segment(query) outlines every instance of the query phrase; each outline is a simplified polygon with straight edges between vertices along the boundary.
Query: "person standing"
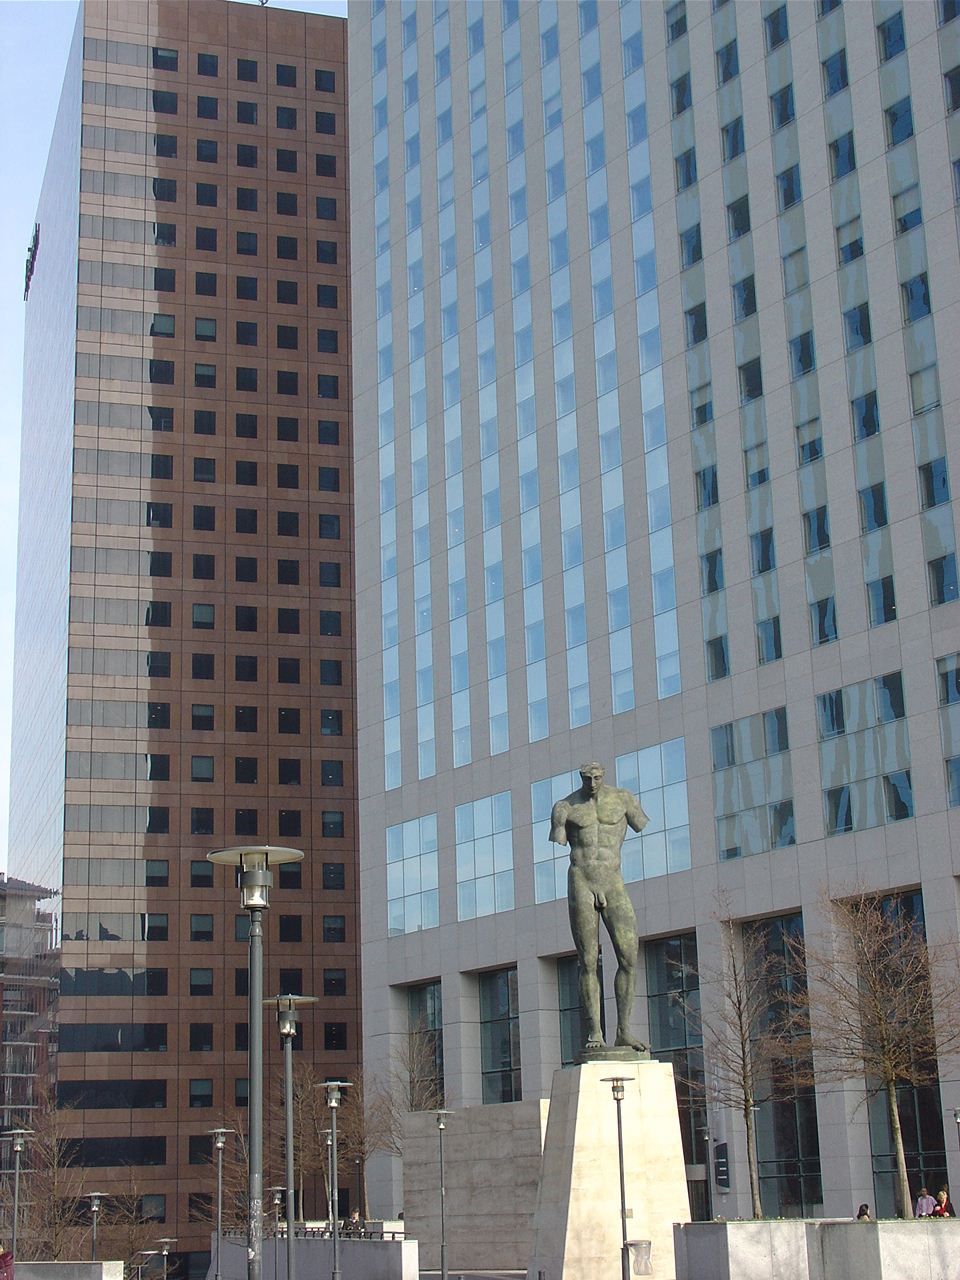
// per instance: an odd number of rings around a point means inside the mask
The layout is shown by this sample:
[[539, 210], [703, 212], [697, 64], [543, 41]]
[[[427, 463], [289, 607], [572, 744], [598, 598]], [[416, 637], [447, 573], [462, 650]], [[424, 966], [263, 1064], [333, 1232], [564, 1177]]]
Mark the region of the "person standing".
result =
[[931, 1216], [936, 1206], [936, 1201], [925, 1186], [920, 1189], [915, 1210], [915, 1217], [919, 1218]]
[[949, 1199], [947, 1190], [943, 1188], [937, 1194], [936, 1202], [934, 1207], [931, 1211], [930, 1216], [942, 1218], [949, 1217], [955, 1217], [956, 1213]]

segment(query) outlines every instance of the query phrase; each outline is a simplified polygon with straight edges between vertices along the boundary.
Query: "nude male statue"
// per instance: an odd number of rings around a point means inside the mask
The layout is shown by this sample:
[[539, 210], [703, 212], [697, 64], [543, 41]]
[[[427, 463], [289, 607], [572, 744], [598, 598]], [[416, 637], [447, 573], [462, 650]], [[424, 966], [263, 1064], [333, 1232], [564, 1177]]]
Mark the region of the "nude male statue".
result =
[[603, 784], [603, 766], [594, 762], [581, 767], [582, 787], [556, 803], [552, 809], [550, 841], [570, 847], [570, 865], [568, 873], [568, 905], [571, 928], [578, 955], [580, 1001], [587, 1025], [586, 1051], [604, 1048], [600, 1019], [600, 991], [597, 973], [599, 942], [598, 913], [611, 937], [618, 963], [615, 986], [618, 1021], [615, 1046], [644, 1052], [645, 1048], [630, 1032], [638, 952], [636, 917], [622, 877], [620, 857], [627, 826], [639, 833], [649, 820], [638, 799], [628, 791]]

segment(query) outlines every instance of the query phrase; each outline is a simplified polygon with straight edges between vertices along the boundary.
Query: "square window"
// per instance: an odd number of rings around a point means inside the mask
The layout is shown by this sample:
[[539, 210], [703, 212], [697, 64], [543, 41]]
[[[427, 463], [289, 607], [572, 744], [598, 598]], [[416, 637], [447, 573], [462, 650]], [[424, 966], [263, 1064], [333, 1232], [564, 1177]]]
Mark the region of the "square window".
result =
[[872, 341], [869, 311], [868, 303], [864, 302], [853, 307], [843, 313], [845, 340], [845, 348], [848, 353], [861, 348]]
[[154, 69], [176, 72], [178, 69], [178, 50], [162, 47], [152, 47], [152, 65]]
[[700, 224], [698, 223], [692, 227], [680, 233], [680, 246], [681, 268], [685, 269], [702, 260], [702, 250]]
[[324, 915], [322, 921], [323, 943], [340, 943], [345, 942], [346, 926], [345, 915]]
[[197, 182], [195, 190], [195, 200], [198, 207], [216, 207], [218, 202], [218, 189], [216, 184]]
[[278, 936], [280, 942], [302, 942], [302, 915], [285, 915], [281, 914], [279, 917]]
[[300, 732], [300, 712], [298, 708], [286, 708], [282, 707], [278, 709], [278, 733], [285, 734], [294, 734], [298, 735]]
[[770, 96], [771, 128], [775, 131], [785, 126], [794, 120], [795, 115], [793, 88], [792, 83], [785, 86]]
[[347, 992], [346, 979], [346, 969], [323, 969], [323, 995], [332, 997], [345, 996]]
[[958, 575], [956, 555], [952, 552], [927, 562], [927, 567], [931, 606], [935, 607], [958, 600]]
[[763, 388], [760, 359], [758, 357], [738, 367], [738, 373], [741, 404], [745, 404], [759, 398], [763, 395]]
[[721, 138], [723, 162], [726, 163], [743, 153], [745, 149], [744, 129], [742, 117], [738, 117], [721, 126]]
[[239, 732], [257, 732], [258, 720], [258, 708], [249, 706], [236, 706], [234, 710], [235, 730]]
[[336, 91], [336, 75], [334, 71], [325, 69], [315, 69], [315, 90], [318, 92], [325, 92], [332, 93]]
[[191, 781], [212, 781], [214, 777], [214, 758], [211, 756], [191, 756]]
[[826, 549], [830, 546], [829, 520], [827, 508], [825, 505], [802, 512], [802, 519], [804, 534], [805, 554], [810, 555]]
[[787, 6], [784, 4], [764, 17], [764, 21], [767, 52], [771, 52], [785, 42], [788, 38]]
[[749, 200], [747, 196], [743, 196], [727, 206], [728, 236], [731, 242], [750, 232], [751, 227], [750, 218]]
[[238, 231], [236, 234], [236, 250], [238, 255], [249, 256], [256, 256], [258, 252], [258, 240], [257, 233], [246, 231]]
[[236, 207], [238, 211], [249, 211], [256, 212], [258, 209], [258, 192], [255, 188], [238, 187], [236, 191]]
[[893, 197], [893, 209], [896, 234], [901, 235], [922, 224], [922, 211], [920, 197], [920, 189], [918, 184], [913, 184]]
[[211, 163], [216, 163], [218, 159], [218, 144], [216, 140], [210, 139], [197, 139], [196, 144], [196, 158], [198, 162]]
[[239, 682], [255, 682], [258, 677], [258, 659], [256, 655], [242, 655], [235, 655], [235, 679]]
[[278, 763], [278, 785], [301, 785], [301, 760], [294, 758], [279, 758]]
[[824, 97], [830, 97], [846, 88], [848, 84], [847, 62], [845, 49], [841, 49], [822, 62], [823, 85]]
[[298, 154], [295, 150], [279, 148], [276, 151], [275, 163], [277, 172], [296, 173], [298, 170]]
[[285, 64], [276, 64], [276, 84], [280, 87], [290, 87], [295, 88], [297, 84], [297, 70], [295, 65]]
[[214, 831], [214, 820], [213, 809], [208, 807], [192, 807], [191, 812], [191, 823], [190, 830], [192, 835], [212, 835]]
[[719, 86], [724, 85], [739, 74], [739, 65], [737, 41], [733, 40], [716, 51], [717, 80]]
[[892, 147], [912, 137], [914, 133], [911, 102], [910, 98], [906, 97], [886, 109], [885, 116], [887, 139], [887, 147]]
[[741, 280], [734, 283], [732, 287], [732, 293], [734, 317], [735, 322], [740, 322], [757, 312], [754, 275], [750, 275]]
[[212, 942], [214, 937], [213, 926], [213, 914], [190, 914], [190, 942]]
[[299, 420], [294, 417], [280, 416], [277, 420], [277, 426], [276, 437], [278, 441], [289, 442], [297, 442], [299, 439]]
[[235, 835], [256, 835], [258, 830], [258, 811], [254, 809], [244, 809], [235, 809], [234, 824]]
[[881, 63], [889, 61], [903, 51], [906, 46], [902, 10], [877, 25], [877, 29], [879, 56]]
[[814, 341], [812, 331], [808, 331], [789, 340], [788, 345], [792, 379], [799, 378], [816, 368], [815, 359]]
[[854, 440], [860, 441], [876, 434], [880, 428], [879, 412], [876, 391], [870, 391], [859, 397], [854, 398], [851, 402], [851, 409]]
[[258, 418], [256, 414], [246, 413], [237, 413], [235, 416], [235, 434], [238, 439], [253, 439], [257, 438], [258, 432]]
[[341, 891], [345, 889], [345, 865], [341, 862], [323, 862], [322, 867], [322, 886], [325, 891]]
[[338, 686], [342, 684], [342, 664], [340, 660], [326, 659], [321, 659], [319, 665], [319, 684], [330, 686]]
[[329, 1051], [347, 1051], [347, 1024], [343, 1022], [324, 1022], [324, 1050]]
[[279, 683], [299, 684], [301, 679], [300, 670], [300, 660], [296, 658], [277, 657], [277, 678]]
[[218, 117], [218, 99], [215, 97], [201, 95], [197, 97], [196, 110], [197, 117], [203, 119], [211, 119], [216, 120]]
[[337, 175], [337, 165], [336, 154], [317, 153], [315, 160], [315, 167], [316, 175], [320, 177], [330, 177], [335, 178]]
[[[296, 305], [298, 301], [298, 284], [296, 281], [276, 280], [276, 299], [279, 304], [291, 304]], [[318, 299], [318, 305], [322, 305]]]
[[212, 996], [214, 992], [213, 970], [208, 968], [191, 968], [189, 972], [189, 992], [191, 996]]
[[236, 556], [235, 561], [235, 582], [256, 582], [258, 578], [258, 562], [255, 557], [243, 556]]
[[276, 110], [276, 127], [279, 129], [297, 129], [297, 109], [291, 106], [277, 105]]
[[909, 324], [930, 314], [931, 309], [927, 273], [923, 272], [900, 284], [904, 323]]
[[880, 578], [867, 581], [866, 586], [869, 626], [875, 627], [896, 619], [896, 603], [893, 577], [888, 575]]
[[205, 859], [195, 860], [190, 860], [190, 887], [197, 888], [209, 888], [214, 886], [213, 865]]

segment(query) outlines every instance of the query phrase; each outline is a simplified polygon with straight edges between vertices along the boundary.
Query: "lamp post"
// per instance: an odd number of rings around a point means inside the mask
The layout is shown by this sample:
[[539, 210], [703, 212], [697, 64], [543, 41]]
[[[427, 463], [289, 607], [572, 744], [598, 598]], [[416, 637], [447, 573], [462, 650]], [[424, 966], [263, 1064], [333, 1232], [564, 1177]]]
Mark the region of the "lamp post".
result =
[[32, 1136], [32, 1131], [24, 1129], [14, 1129], [3, 1133], [3, 1137], [11, 1139], [14, 1155], [14, 1178], [13, 1217], [11, 1243], [11, 1255], [16, 1261], [17, 1253], [17, 1245], [19, 1210], [19, 1184], [21, 1165], [21, 1158], [26, 1138]]
[[274, 1280], [279, 1280], [279, 1244], [280, 1222], [280, 1210], [283, 1200], [284, 1187], [275, 1186], [267, 1189], [272, 1195], [271, 1201], [274, 1213]]
[[163, 1237], [155, 1242], [161, 1246], [161, 1252], [163, 1260], [163, 1280], [167, 1280], [168, 1268], [168, 1258], [171, 1245], [177, 1242], [177, 1238]]
[[90, 1201], [90, 1209], [92, 1220], [92, 1244], [91, 1261], [97, 1261], [97, 1255], [98, 1219], [102, 1206], [102, 1201], [107, 1193], [100, 1192], [93, 1192], [91, 1193], [86, 1193], [84, 1197]]
[[222, 1228], [223, 1189], [223, 1155], [227, 1134], [235, 1131], [228, 1128], [216, 1128], [208, 1133], [214, 1137], [217, 1160], [217, 1206], [216, 1229], [215, 1268], [215, 1280], [221, 1280], [220, 1259]]
[[622, 1077], [604, 1078], [604, 1082], [609, 1082], [616, 1106], [621, 1217], [621, 1264], [622, 1280], [629, 1280], [630, 1270], [629, 1248], [627, 1241], [627, 1215], [625, 1185], [624, 1158], [621, 1106], [625, 1093], [626, 1078]]
[[438, 1130], [439, 1154], [439, 1184], [440, 1206], [440, 1258], [441, 1280], [448, 1280], [447, 1256], [445, 1228], [445, 1188], [443, 1146], [443, 1140], [446, 1123], [446, 1118], [451, 1112], [446, 1109], [440, 1108], [435, 1111]]
[[332, 1137], [330, 1128], [323, 1131], [326, 1140], [327, 1152], [327, 1200], [328, 1216], [327, 1220], [330, 1225], [332, 1233], [333, 1205], [332, 1190], [333, 1168], [332, 1143]]
[[[287, 1280], [295, 1280], [294, 1234], [293, 1229], [295, 1214], [294, 1123], [293, 1070], [292, 1049], [298, 1028], [297, 1009], [302, 1006], [317, 1003], [317, 997], [281, 994], [275, 998], [279, 1032], [283, 1049], [284, 1073], [285, 1151], [286, 1179], [286, 1208], [287, 1236], [286, 1240]], [[267, 1000], [265, 1004], [273, 1004], [274, 1000]]]
[[156, 1256], [159, 1251], [155, 1249], [137, 1251], [134, 1256], [143, 1258], [139, 1263], [136, 1263], [137, 1275], [137, 1280], [142, 1280], [142, 1272], [143, 1268], [147, 1263], [151, 1257]]
[[350, 1082], [342, 1081], [327, 1081], [325, 1085], [328, 1106], [331, 1114], [331, 1197], [333, 1244], [333, 1264], [331, 1280], [340, 1280], [340, 1252], [337, 1155], [337, 1129], [336, 1118], [342, 1095], [342, 1089], [350, 1086]]
[[273, 881], [271, 866], [303, 860], [303, 852], [289, 847], [267, 846], [237, 847], [213, 851], [206, 856], [210, 862], [237, 868], [242, 906], [250, 915], [248, 966], [248, 1049], [249, 1139], [247, 1240], [247, 1280], [262, 1280], [263, 1210], [263, 912], [269, 907], [269, 890]]

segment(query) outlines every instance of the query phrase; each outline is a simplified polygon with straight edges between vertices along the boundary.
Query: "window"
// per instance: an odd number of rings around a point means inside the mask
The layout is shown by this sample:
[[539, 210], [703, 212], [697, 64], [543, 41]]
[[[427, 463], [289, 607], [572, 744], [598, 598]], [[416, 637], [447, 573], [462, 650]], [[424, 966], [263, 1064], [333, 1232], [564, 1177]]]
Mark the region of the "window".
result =
[[960, 807], [960, 755], [945, 759], [948, 805], [951, 807]]
[[778, 660], [782, 657], [780, 622], [779, 615], [759, 622], [756, 625], [758, 661], [761, 665]]
[[717, 504], [718, 500], [718, 486], [716, 465], [711, 464], [696, 472], [694, 477], [697, 511], [705, 510]]
[[909, 324], [930, 314], [931, 309], [927, 273], [923, 272], [900, 284], [904, 323]]
[[832, 595], [813, 602], [809, 605], [811, 636], [813, 644], [817, 646], [831, 642], [837, 639], [838, 635], [836, 616], [835, 600]]
[[948, 113], [954, 113], [960, 106], [960, 66], [956, 66], [944, 74], [944, 86]]
[[866, 587], [869, 625], [873, 627], [878, 626], [896, 619], [896, 604], [893, 579], [891, 575], [865, 582]]
[[727, 163], [743, 153], [745, 149], [744, 130], [742, 117], [738, 117], [721, 126], [721, 138], [723, 162]]
[[708, 423], [713, 420], [712, 394], [712, 385], [707, 383], [690, 392], [691, 425], [694, 429]]
[[786, 296], [807, 285], [809, 281], [807, 254], [805, 246], [783, 255], [782, 262], [784, 295]]
[[178, 69], [178, 51], [174, 49], [159, 47], [152, 47], [152, 65], [154, 69], [176, 72]]
[[324, 915], [322, 924], [323, 942], [328, 943], [337, 943], [345, 941], [345, 915]]
[[335, 178], [337, 173], [337, 167], [336, 156], [332, 154], [318, 153], [315, 158], [315, 171], [317, 176]]
[[751, 227], [750, 220], [749, 200], [746, 195], [727, 205], [728, 238], [731, 242], [750, 232]]
[[482, 1102], [488, 1104], [521, 1100], [519, 1018], [517, 972], [515, 967], [481, 974], [478, 979], [480, 1011], [480, 1047], [482, 1082]]
[[896, 234], [902, 235], [922, 223], [922, 211], [920, 199], [920, 189], [918, 184], [913, 184], [893, 197], [893, 209]]
[[858, 216], [836, 228], [836, 234], [839, 265], [843, 265], [863, 256], [863, 244], [860, 218]]
[[347, 1047], [347, 1024], [343, 1022], [324, 1022], [324, 1049], [328, 1051], [345, 1051]]
[[792, 122], [795, 116], [793, 88], [792, 83], [785, 86], [770, 96], [771, 128], [775, 131]]
[[879, 431], [880, 425], [877, 395], [875, 391], [870, 391], [861, 396], [854, 398], [851, 402], [851, 410], [854, 439], [858, 441], [871, 437]]
[[197, 54], [197, 75], [217, 77], [218, 75], [218, 56], [215, 54], [202, 52]]
[[887, 140], [888, 147], [892, 147], [912, 137], [914, 132], [910, 97], [905, 97], [885, 110], [885, 117]]
[[295, 65], [285, 64], [276, 64], [276, 84], [280, 87], [291, 87], [295, 88], [297, 84], [297, 71]]
[[913, 817], [914, 811], [912, 793], [911, 775], [909, 770], [902, 770], [883, 776], [883, 780], [886, 817], [888, 822], [898, 821]]
[[845, 340], [845, 348], [848, 353], [858, 349], [870, 343], [872, 339], [868, 304], [864, 301], [843, 313]]
[[935, 607], [958, 600], [958, 573], [955, 553], [949, 553], [926, 562], [927, 566], [931, 605]]
[[318, 92], [335, 93], [336, 89], [336, 75], [334, 71], [326, 69], [315, 69], [315, 90]]
[[759, 444], [748, 448], [744, 451], [745, 474], [747, 489], [756, 488], [768, 482], [769, 476], [768, 447], [765, 441]]
[[279, 942], [302, 942], [302, 915], [284, 915], [279, 916], [278, 934]]
[[756, 304], [755, 281], [754, 276], [752, 275], [734, 283], [732, 287], [732, 294], [734, 318], [735, 322], [739, 322], [756, 313], [757, 308]]
[[702, 260], [702, 253], [700, 224], [698, 223], [680, 233], [680, 248], [681, 268], [685, 269]]
[[827, 507], [824, 505], [802, 512], [805, 548], [805, 554], [809, 555], [827, 549], [830, 545], [829, 523]]
[[913, 413], [919, 415], [939, 406], [940, 402], [940, 396], [938, 375], [936, 363], [910, 374], [911, 398]]
[[234, 710], [235, 728], [236, 732], [257, 732], [258, 718], [258, 711], [257, 707], [237, 706]]
[[704, 341], [707, 337], [706, 303], [701, 303], [685, 312], [686, 346], [690, 348]]
[[787, 7], [785, 3], [778, 8], [765, 16], [764, 21], [767, 52], [771, 52], [785, 42], [788, 38]]
[[953, 654], [941, 658], [937, 661], [939, 684], [939, 705], [944, 706], [960, 703], [960, 654]]
[[277, 171], [287, 173], [296, 173], [298, 170], [298, 154], [295, 150], [287, 149], [277, 149], [275, 162]]
[[686, 34], [687, 24], [685, 0], [680, 1], [667, 7], [666, 12], [667, 44], [671, 44]]
[[940, 457], [921, 465], [918, 469], [922, 510], [926, 510], [949, 501], [949, 483], [945, 457]]
[[763, 389], [760, 358], [758, 357], [738, 367], [741, 405], [759, 398], [763, 395]]
[[684, 73], [670, 85], [673, 117], [678, 117], [690, 108], [692, 100], [691, 93], [691, 83], [689, 73]]
[[802, 199], [802, 194], [799, 164], [795, 164], [776, 175], [778, 206], [781, 212], [787, 210]]
[[791, 377], [795, 379], [803, 376], [815, 368], [815, 355], [813, 335], [812, 331], [808, 331], [789, 340], [788, 345], [791, 369]]
[[829, 143], [829, 151], [832, 181], [836, 181], [855, 170], [856, 162], [853, 133], [849, 132], [840, 136]]
[[697, 182], [696, 148], [690, 148], [681, 154], [675, 157], [676, 183], [678, 193], [684, 190]]
[[739, 65], [737, 41], [733, 40], [716, 51], [717, 80], [719, 86], [724, 85], [739, 74]]
[[191, 968], [189, 972], [189, 992], [191, 996], [210, 996], [214, 995], [213, 970], [209, 968]]
[[877, 32], [879, 56], [881, 63], [889, 61], [905, 49], [905, 37], [902, 10], [877, 25]]
[[858, 490], [858, 499], [861, 533], [864, 534], [884, 527], [888, 524], [885, 491], [885, 485], [882, 481]]
[[772, 528], [768, 528], [750, 535], [751, 571], [754, 577], [773, 571], [776, 567], [775, 542]]
[[717, 548], [701, 555], [700, 560], [701, 582], [701, 595], [705, 597], [720, 591], [724, 589], [723, 560], [722, 548]]
[[848, 784], [833, 788], [829, 789], [825, 792], [825, 806], [826, 832], [828, 836], [854, 831], [850, 789]]
[[841, 49], [822, 62], [823, 87], [824, 97], [830, 97], [846, 88], [848, 84], [848, 77], [846, 55], [845, 49]]
[[705, 644], [707, 675], [709, 682], [726, 678], [729, 674], [729, 664], [727, 646], [727, 637], [724, 635], [708, 639]]
[[190, 888], [212, 888], [214, 882], [212, 865], [204, 859], [190, 861]]
[[820, 739], [828, 739], [844, 735], [846, 731], [844, 706], [842, 689], [836, 689], [817, 697], [817, 708], [819, 731]]
[[191, 756], [191, 781], [212, 781], [214, 776], [214, 758], [211, 756]]
[[236, 232], [236, 250], [238, 255], [251, 256], [256, 256], [258, 252], [258, 237], [256, 232], [242, 231]]
[[194, 942], [212, 942], [214, 937], [213, 930], [213, 914], [190, 914], [190, 940]]

